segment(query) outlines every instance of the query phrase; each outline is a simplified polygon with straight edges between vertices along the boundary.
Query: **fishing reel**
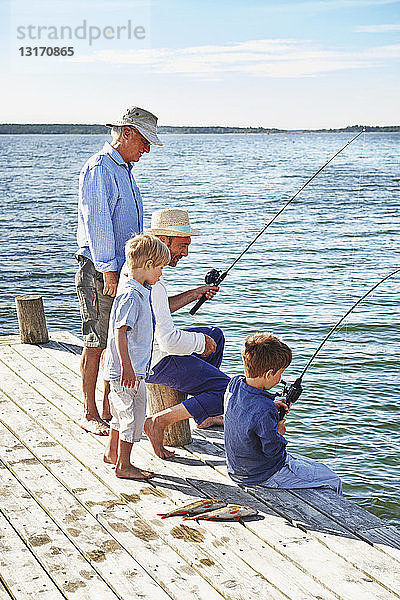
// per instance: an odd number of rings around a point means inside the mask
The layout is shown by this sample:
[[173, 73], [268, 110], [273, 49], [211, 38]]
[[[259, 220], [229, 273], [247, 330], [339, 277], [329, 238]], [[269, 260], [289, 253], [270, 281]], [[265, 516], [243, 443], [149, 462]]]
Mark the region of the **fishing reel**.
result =
[[[209, 285], [219, 285], [226, 277], [227, 273], [216, 269], [212, 269], [208, 271], [205, 277], [205, 283]], [[193, 316], [206, 300], [207, 298], [204, 293], [195, 305], [189, 312]]]
[[[288, 408], [295, 402], [298, 400], [303, 390], [301, 383], [302, 383], [302, 378], [300, 377], [295, 380], [295, 382], [288, 386], [283, 380], [284, 388], [282, 394], [279, 394], [279, 398], [286, 404]], [[279, 417], [279, 421], [285, 418], [286, 413], [283, 407], [278, 407]]]
[[224, 275], [223, 271], [215, 269], [210, 269], [205, 276], [205, 283], [211, 285], [219, 285], [224, 278], [223, 275]]

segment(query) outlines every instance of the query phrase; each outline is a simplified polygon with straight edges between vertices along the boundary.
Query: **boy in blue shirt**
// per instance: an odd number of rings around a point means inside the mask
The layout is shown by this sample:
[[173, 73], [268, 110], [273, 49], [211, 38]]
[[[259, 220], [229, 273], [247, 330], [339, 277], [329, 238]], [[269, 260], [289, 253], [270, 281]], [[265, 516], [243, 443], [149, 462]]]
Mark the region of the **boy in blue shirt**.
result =
[[163, 267], [170, 262], [170, 254], [166, 245], [157, 238], [148, 234], [142, 234], [129, 239], [125, 247], [126, 261], [129, 277], [115, 297], [110, 317], [109, 329], [104, 369], [104, 379], [110, 381], [110, 405], [112, 416], [108, 446], [104, 455], [104, 462], [114, 464], [116, 477], [139, 480], [148, 479], [155, 474], [141, 469], [131, 463], [131, 451], [134, 443], [140, 440], [143, 429], [146, 407], [146, 394], [145, 379], [149, 372], [151, 357], [155, 322], [151, 304], [151, 288], [161, 277]]
[[291, 364], [292, 356], [290, 348], [270, 333], [257, 333], [247, 337], [242, 353], [246, 377], [240, 376], [234, 377], [228, 386], [225, 398], [225, 444], [228, 475], [236, 482], [243, 485], [260, 485], [272, 488], [294, 489], [323, 487], [334, 489], [338, 494], [342, 494], [341, 479], [323, 463], [299, 456], [295, 457], [286, 452], [287, 441], [283, 436], [286, 430], [285, 420], [279, 420], [278, 408], [283, 402], [274, 399], [276, 395], [268, 391], [280, 382], [282, 372]]

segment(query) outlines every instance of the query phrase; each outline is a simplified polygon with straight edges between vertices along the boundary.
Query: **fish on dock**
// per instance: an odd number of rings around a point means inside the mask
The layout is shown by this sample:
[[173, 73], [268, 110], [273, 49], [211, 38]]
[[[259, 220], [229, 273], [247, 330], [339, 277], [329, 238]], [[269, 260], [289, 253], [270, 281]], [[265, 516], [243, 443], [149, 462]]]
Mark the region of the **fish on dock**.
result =
[[248, 506], [231, 505], [209, 512], [205, 512], [192, 516], [187, 516], [182, 520], [195, 520], [199, 519], [210, 520], [232, 520], [239, 521], [240, 518], [245, 517], [257, 515], [258, 511]]
[[162, 519], [174, 516], [205, 514], [209, 511], [215, 511], [222, 508], [227, 506], [227, 502], [221, 500], [203, 499], [175, 509], [167, 513], [160, 513], [158, 514]]

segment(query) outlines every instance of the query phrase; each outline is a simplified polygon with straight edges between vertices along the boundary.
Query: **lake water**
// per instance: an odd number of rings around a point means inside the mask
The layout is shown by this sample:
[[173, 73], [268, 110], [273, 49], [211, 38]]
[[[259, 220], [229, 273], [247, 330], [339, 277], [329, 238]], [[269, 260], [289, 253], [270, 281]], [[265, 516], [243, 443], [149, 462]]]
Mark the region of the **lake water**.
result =
[[[240, 346], [247, 333], [269, 330], [284, 338], [293, 350], [294, 360], [285, 375], [288, 382], [294, 381], [330, 328], [369, 287], [399, 266], [399, 134], [364, 134], [326, 168], [286, 210], [230, 273], [216, 299], [204, 305], [199, 313], [192, 318], [185, 309], [175, 317], [179, 326], [216, 324], [222, 327], [227, 339], [223, 370], [232, 376], [241, 372]], [[399, 439], [399, 274], [383, 284], [356, 309], [323, 348], [304, 378], [304, 392], [287, 419], [289, 450], [324, 461], [343, 478], [346, 497], [395, 524], [400, 524], [398, 499], [400, 490]], [[205, 274], [212, 267], [226, 269], [246, 244], [313, 173], [352, 136], [347, 134], [253, 135], [163, 135], [164, 147], [155, 149], [135, 166], [135, 176], [143, 194], [146, 227], [150, 223], [151, 210], [168, 205], [188, 208], [193, 224], [205, 233], [193, 241], [189, 258], [183, 259], [176, 269], [166, 269], [166, 278], [172, 292], [200, 285]], [[14, 297], [25, 292], [43, 294], [49, 330], [64, 329], [80, 334], [79, 310], [74, 291], [76, 210], [78, 173], [86, 159], [103, 145], [103, 136], [4, 136], [0, 136], [1, 153], [2, 209], [0, 318], [2, 334], [17, 333]]]

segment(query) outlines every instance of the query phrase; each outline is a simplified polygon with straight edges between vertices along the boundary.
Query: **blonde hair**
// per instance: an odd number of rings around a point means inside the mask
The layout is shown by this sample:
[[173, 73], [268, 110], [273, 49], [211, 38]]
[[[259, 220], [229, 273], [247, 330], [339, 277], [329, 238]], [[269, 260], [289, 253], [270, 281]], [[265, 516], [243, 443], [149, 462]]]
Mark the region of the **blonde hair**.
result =
[[268, 371], [272, 369], [274, 373], [283, 368], [285, 368], [291, 363], [292, 357], [292, 353], [289, 347], [278, 338], [271, 333], [255, 333], [247, 337], [242, 349], [242, 355], [246, 377], [252, 378], [261, 376]]
[[147, 261], [152, 261], [154, 266], [166, 266], [170, 261], [170, 252], [166, 245], [156, 237], [149, 234], [139, 234], [128, 240], [125, 245], [125, 254], [127, 266], [130, 272], [134, 269], [143, 267]]

